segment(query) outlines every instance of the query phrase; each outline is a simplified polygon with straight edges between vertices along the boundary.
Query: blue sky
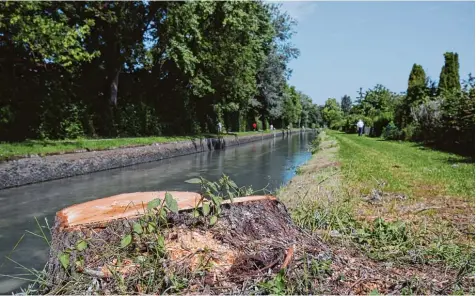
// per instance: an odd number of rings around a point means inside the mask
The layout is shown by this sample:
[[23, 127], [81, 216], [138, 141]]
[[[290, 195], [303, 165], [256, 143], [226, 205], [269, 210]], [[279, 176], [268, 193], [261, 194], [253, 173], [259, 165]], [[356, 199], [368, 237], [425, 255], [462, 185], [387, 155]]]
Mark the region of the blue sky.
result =
[[283, 8], [291, 14], [298, 22], [293, 42], [301, 51], [300, 57], [289, 64], [293, 71], [290, 83], [314, 99], [314, 103], [323, 104], [328, 97], [334, 97], [339, 100], [346, 93], [354, 100], [360, 87], [368, 89], [379, 83], [396, 92], [405, 91], [409, 74], [413, 63], [421, 64], [430, 78], [437, 80], [444, 62], [443, 53], [447, 51], [456, 51], [459, 55], [461, 78], [465, 78], [469, 72], [474, 74], [475, 58], [475, 2], [287, 2], [282, 2]]

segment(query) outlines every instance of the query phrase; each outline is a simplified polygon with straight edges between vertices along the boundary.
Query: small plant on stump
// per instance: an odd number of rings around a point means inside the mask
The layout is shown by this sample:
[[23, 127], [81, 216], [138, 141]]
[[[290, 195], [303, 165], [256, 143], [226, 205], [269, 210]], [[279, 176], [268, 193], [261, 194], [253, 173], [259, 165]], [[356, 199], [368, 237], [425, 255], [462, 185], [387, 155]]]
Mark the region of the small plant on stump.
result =
[[[205, 179], [201, 177], [197, 178], [194, 178], [184, 181], [191, 184], [199, 184], [200, 188], [201, 198], [195, 207], [192, 213], [194, 217], [209, 217], [209, 225], [211, 226], [215, 224], [221, 212], [221, 205], [224, 200], [231, 200], [233, 203], [233, 199], [237, 197], [247, 196], [253, 194], [253, 191], [251, 187], [238, 187], [234, 181], [224, 174], [218, 181], [214, 182]], [[201, 204], [202, 206], [201, 212], [197, 209]]]

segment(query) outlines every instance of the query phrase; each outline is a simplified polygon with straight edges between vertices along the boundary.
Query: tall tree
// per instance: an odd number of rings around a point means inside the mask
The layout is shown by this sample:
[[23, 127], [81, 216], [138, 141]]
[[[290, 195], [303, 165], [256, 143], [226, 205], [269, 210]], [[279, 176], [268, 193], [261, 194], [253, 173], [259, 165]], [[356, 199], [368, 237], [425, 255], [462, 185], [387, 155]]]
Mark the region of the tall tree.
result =
[[345, 116], [349, 114], [352, 107], [352, 101], [350, 96], [346, 95], [344, 95], [341, 99], [341, 108]]
[[263, 45], [267, 53], [266, 58], [257, 75], [258, 88], [258, 92], [256, 96], [252, 101], [252, 105], [258, 108], [263, 121], [267, 119], [272, 121], [281, 117], [283, 112], [283, 94], [286, 83], [286, 79], [290, 72], [286, 64], [292, 59], [298, 56], [299, 52], [290, 41], [294, 33], [293, 29], [295, 22], [288, 14], [281, 11], [279, 5], [266, 5], [269, 12], [273, 26], [273, 39], [271, 43], [265, 41]]
[[424, 70], [422, 66], [417, 64], [413, 64], [408, 80], [408, 85], [405, 99], [398, 106], [397, 112], [398, 116], [397, 125], [403, 128], [411, 122], [412, 118], [410, 114], [412, 108], [413, 108], [425, 101], [428, 96], [430, 90], [427, 85], [429, 81]]
[[450, 52], [446, 52], [444, 55], [445, 63], [440, 73], [440, 77], [438, 86], [438, 90], [441, 95], [444, 91], [455, 90], [460, 90], [461, 86], [459, 72], [459, 61], [457, 53]]
[[335, 98], [331, 98], [327, 99], [324, 106], [322, 110], [322, 116], [324, 121], [330, 129], [335, 129], [340, 127], [341, 122], [343, 118], [343, 114], [340, 106]]
[[283, 120], [285, 121], [285, 125], [290, 125], [288, 124], [294, 125], [299, 124], [301, 112], [302, 112], [301, 98], [300, 93], [296, 90], [294, 86], [287, 86], [285, 92], [284, 96], [283, 109]]

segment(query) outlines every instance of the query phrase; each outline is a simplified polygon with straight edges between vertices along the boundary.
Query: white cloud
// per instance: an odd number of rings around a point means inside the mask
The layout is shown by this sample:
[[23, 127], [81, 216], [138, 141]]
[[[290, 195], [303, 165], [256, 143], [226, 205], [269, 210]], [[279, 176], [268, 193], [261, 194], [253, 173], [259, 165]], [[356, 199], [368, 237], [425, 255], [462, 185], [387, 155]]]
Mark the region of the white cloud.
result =
[[298, 21], [302, 21], [307, 18], [313, 15], [313, 14], [317, 9], [318, 5], [319, 4], [315, 2], [297, 1], [287, 1], [285, 2], [281, 2], [282, 4], [282, 8], [280, 9], [287, 11], [294, 19]]

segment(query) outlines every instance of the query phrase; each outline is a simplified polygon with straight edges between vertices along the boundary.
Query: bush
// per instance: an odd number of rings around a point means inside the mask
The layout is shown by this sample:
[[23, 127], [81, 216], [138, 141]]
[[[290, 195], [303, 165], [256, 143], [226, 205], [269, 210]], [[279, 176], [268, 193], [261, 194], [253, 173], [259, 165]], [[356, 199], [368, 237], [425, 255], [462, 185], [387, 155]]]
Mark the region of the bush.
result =
[[404, 128], [401, 131], [401, 138], [406, 141], [410, 141], [415, 140], [416, 137], [415, 137], [417, 129], [417, 127], [415, 124], [411, 124], [409, 125], [408, 125]]
[[382, 135], [383, 138], [387, 140], [400, 140], [402, 137], [402, 133], [399, 129], [394, 123], [392, 120], [386, 127], [383, 132]]
[[357, 129], [356, 124], [360, 116], [353, 114], [346, 116], [344, 123], [342, 127], [342, 130], [347, 133], [356, 133], [357, 131]]
[[[56, 137], [64, 138], [69, 139], [76, 139], [84, 136], [85, 135], [82, 122], [81, 121], [81, 116], [84, 112], [84, 108], [79, 107], [76, 105], [72, 104], [65, 107], [63, 117], [60, 121], [60, 133]], [[45, 137], [48, 138], [48, 133], [46, 132]], [[50, 133], [49, 136], [53, 136]]]
[[422, 141], [428, 143], [434, 143], [440, 141], [441, 137], [442, 127], [442, 116], [441, 107], [443, 100], [438, 98], [437, 100], [429, 101], [419, 105], [411, 110], [412, 117], [416, 125], [413, 136], [414, 136], [416, 140]]
[[444, 137], [437, 138], [438, 142], [437, 144], [458, 152], [470, 155], [474, 155], [475, 115], [475, 107], [474, 92], [453, 91], [444, 93], [444, 99], [441, 105], [441, 135]]
[[381, 114], [374, 119], [372, 132], [372, 136], [378, 137], [381, 136], [383, 131], [384, 131], [385, 127], [389, 125], [393, 118], [393, 114], [389, 112], [386, 112]]

